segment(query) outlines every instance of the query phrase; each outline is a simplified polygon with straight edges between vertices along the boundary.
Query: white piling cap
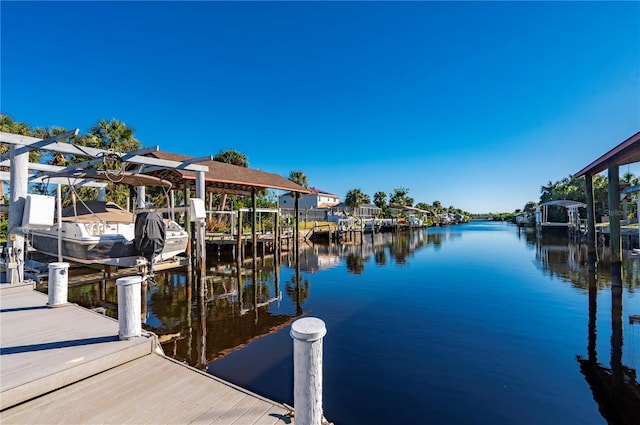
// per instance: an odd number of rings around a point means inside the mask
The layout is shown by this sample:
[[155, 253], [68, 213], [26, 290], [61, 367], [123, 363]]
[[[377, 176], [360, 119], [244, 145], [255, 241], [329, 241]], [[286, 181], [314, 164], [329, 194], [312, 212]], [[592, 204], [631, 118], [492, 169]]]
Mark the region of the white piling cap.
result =
[[119, 286], [126, 286], [131, 285], [138, 284], [142, 282], [142, 276], [136, 275], [132, 276], [129, 276], [118, 278], [115, 283]]
[[327, 332], [325, 324], [321, 319], [312, 317], [306, 317], [295, 321], [292, 325], [290, 333], [291, 337], [296, 340], [312, 342], [322, 338], [326, 335]]

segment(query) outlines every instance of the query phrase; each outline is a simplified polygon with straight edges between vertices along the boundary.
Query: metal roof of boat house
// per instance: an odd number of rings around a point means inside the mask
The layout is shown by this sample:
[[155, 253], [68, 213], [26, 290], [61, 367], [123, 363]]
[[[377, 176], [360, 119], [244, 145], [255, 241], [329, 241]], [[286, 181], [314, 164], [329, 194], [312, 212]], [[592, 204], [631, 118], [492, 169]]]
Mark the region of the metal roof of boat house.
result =
[[[211, 160], [197, 163], [208, 167], [209, 171], [205, 173], [205, 192], [247, 195], [251, 194], [252, 190], [271, 189], [281, 190], [304, 193], [309, 193], [309, 190], [297, 184], [282, 176], [276, 174]], [[161, 169], [147, 173], [172, 182], [177, 189], [186, 182], [191, 186], [195, 186], [196, 174], [192, 171], [177, 169]], [[177, 161], [183, 161], [191, 159], [189, 156], [161, 151], [156, 151], [144, 155], [154, 158]]]

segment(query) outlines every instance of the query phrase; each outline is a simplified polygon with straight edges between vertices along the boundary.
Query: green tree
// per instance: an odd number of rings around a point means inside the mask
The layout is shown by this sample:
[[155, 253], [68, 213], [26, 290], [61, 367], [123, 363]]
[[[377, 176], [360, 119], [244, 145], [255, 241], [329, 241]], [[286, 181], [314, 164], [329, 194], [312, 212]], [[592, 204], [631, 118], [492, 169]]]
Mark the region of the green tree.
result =
[[374, 204], [379, 208], [384, 209], [387, 205], [387, 195], [384, 191], [379, 191], [374, 194]]
[[420, 202], [415, 205], [416, 208], [428, 211], [432, 211], [433, 207], [427, 203], [421, 202]]
[[[10, 133], [28, 136], [32, 135], [31, 129], [29, 125], [25, 123], [15, 121], [11, 116], [4, 114], [0, 114], [0, 131]], [[2, 153], [6, 152], [7, 145], [1, 144], [4, 150]]]
[[108, 150], [113, 150], [117, 152], [129, 152], [137, 150], [141, 147], [140, 143], [134, 136], [134, 129], [125, 124], [124, 122], [113, 119], [109, 121], [102, 119], [90, 129], [89, 135], [94, 137], [90, 137], [86, 142], [88, 147], [90, 143], [97, 142], [97, 148]]
[[[248, 168], [249, 164], [247, 156], [245, 154], [233, 149], [229, 149], [220, 151], [212, 160], [224, 163], [243, 167]], [[226, 193], [221, 196], [216, 196], [219, 203], [217, 209], [223, 211], [225, 208], [228, 196]], [[237, 199], [235, 196], [231, 199], [234, 204]], [[218, 223], [220, 223], [223, 217], [218, 217]]]
[[[10, 115], [0, 114], [0, 131], [15, 134], [33, 137], [46, 138], [51, 136], [49, 135], [41, 135], [38, 129], [34, 130], [26, 123], [15, 121]], [[37, 163], [40, 159], [42, 151], [38, 150], [31, 150], [29, 153], [29, 162]], [[9, 149], [9, 144], [0, 143], [0, 155], [5, 154]]]
[[248, 168], [249, 164], [247, 156], [244, 153], [231, 149], [220, 151], [213, 159], [216, 161]]
[[347, 193], [345, 197], [345, 205], [351, 208], [354, 213], [356, 209], [361, 207], [365, 203], [367, 198], [365, 194], [358, 188], [354, 189], [350, 189]]
[[409, 190], [408, 188], [401, 187], [394, 189], [394, 193], [390, 194], [389, 204], [393, 205], [400, 206], [413, 206], [414, 200], [408, 196]]
[[[307, 177], [303, 171], [295, 170], [290, 172], [289, 176], [289, 180], [305, 188], [308, 188], [309, 186]], [[296, 197], [299, 197], [299, 193], [296, 193]]]
[[[101, 119], [90, 129], [89, 133], [80, 137], [76, 137], [75, 144], [85, 146], [122, 153], [138, 150], [142, 147], [139, 141], [135, 136], [134, 129], [123, 122], [115, 119], [107, 120]], [[117, 178], [114, 182], [109, 184], [107, 195], [107, 200], [114, 202], [125, 208], [131, 197], [131, 188], [127, 185], [117, 183]], [[120, 172], [123, 166], [115, 156], [105, 156], [103, 164], [98, 165], [97, 168], [104, 169], [116, 174]], [[96, 197], [98, 191], [94, 188], [80, 188], [76, 191], [84, 199], [91, 199]], [[67, 158], [67, 163], [71, 164], [86, 161], [88, 158], [80, 157]]]

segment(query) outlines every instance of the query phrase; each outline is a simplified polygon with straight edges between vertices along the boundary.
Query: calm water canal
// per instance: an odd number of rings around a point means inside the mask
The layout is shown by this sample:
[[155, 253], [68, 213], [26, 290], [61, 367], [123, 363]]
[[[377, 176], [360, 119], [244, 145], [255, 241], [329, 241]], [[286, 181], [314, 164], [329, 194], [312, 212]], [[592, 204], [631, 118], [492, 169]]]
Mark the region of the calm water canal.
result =
[[[307, 245], [301, 253], [298, 275], [291, 255], [275, 267], [272, 259], [259, 259], [256, 275], [247, 267], [240, 278], [233, 265], [211, 263], [207, 299], [198, 298], [185, 271], [162, 272], [157, 286], [149, 288], [143, 310], [147, 328], [159, 334], [165, 353], [274, 400], [293, 404], [292, 341], [289, 335], [291, 321], [302, 314], [322, 318], [329, 330], [324, 340], [324, 415], [337, 425], [348, 424], [640, 424], [640, 389], [636, 372], [640, 369], [640, 324], [633, 324], [629, 316], [640, 315], [640, 260], [624, 259], [623, 291], [612, 291], [606, 248], [600, 248], [601, 262], [596, 276], [587, 274], [585, 247], [560, 240], [537, 242], [535, 236], [503, 223], [478, 223], [399, 234], [369, 235], [362, 246]], [[87, 306], [110, 306], [115, 300], [115, 285], [110, 282], [71, 289], [69, 299]]]

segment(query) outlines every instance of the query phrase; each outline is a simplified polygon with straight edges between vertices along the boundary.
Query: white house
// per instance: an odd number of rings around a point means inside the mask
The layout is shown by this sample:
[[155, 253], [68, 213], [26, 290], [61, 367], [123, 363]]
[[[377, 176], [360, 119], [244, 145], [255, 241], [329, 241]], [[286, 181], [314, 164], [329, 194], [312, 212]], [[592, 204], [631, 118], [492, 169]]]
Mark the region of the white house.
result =
[[[340, 202], [339, 196], [334, 194], [329, 193], [316, 188], [308, 188], [312, 193], [304, 195], [299, 199], [299, 209], [322, 208], [329, 208], [336, 205]], [[288, 193], [279, 196], [279, 208], [294, 208], [295, 201], [292, 195]]]

